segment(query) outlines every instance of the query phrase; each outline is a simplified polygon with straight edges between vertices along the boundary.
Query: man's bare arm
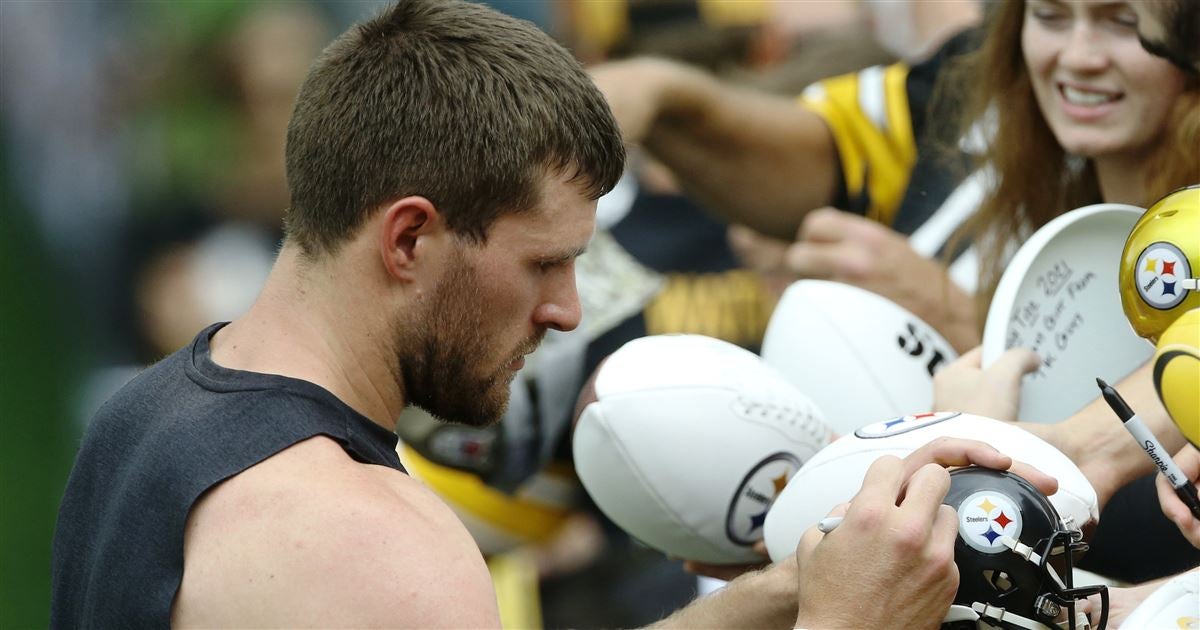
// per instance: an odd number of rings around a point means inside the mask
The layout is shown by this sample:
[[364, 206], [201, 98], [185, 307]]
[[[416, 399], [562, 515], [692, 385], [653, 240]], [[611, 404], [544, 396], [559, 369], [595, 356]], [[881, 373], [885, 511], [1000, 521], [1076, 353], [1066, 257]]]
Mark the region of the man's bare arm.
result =
[[395, 470], [355, 463], [331, 439], [315, 438], [292, 447], [214, 488], [196, 505], [188, 519], [183, 582], [173, 608], [172, 625], [208, 627], [500, 627], [495, 596], [487, 569], [476, 545], [451, 511], [420, 483]]
[[791, 556], [786, 561], [771, 565], [764, 569], [743, 574], [715, 593], [699, 599], [649, 627], [658, 629], [677, 628], [727, 628], [734, 627], [757, 628], [792, 628], [797, 615], [796, 586], [798, 578], [796, 558]]
[[591, 74], [609, 100], [628, 143], [642, 145], [671, 169], [689, 195], [730, 222], [746, 224], [761, 232], [790, 240], [794, 238], [806, 211], [831, 204], [838, 178], [833, 136], [821, 118], [790, 99], [736, 88], [722, 83], [704, 72], [671, 62], [654, 59], [637, 59], [595, 67]]

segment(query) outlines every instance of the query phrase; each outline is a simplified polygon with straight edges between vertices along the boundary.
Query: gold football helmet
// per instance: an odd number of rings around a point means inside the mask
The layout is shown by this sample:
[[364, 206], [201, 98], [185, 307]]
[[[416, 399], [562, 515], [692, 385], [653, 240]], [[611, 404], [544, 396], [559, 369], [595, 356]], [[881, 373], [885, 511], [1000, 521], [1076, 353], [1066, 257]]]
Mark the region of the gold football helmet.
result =
[[1119, 275], [1120, 294], [1125, 314], [1136, 333], [1156, 343], [1160, 335], [1182, 314], [1200, 306], [1200, 291], [1197, 286], [1197, 279], [1200, 275], [1200, 185], [1194, 185], [1174, 191], [1150, 207], [1136, 223], [1125, 244]]
[[1200, 184], [1174, 191], [1150, 207], [1137, 222], [1126, 241], [1119, 276], [1122, 305], [1130, 323], [1138, 334], [1157, 344], [1153, 373], [1156, 391], [1173, 420], [1190, 442], [1200, 449], [1200, 289], [1196, 286], [1200, 273]]
[[1156, 390], [1165, 407], [1176, 424], [1192, 445], [1200, 449], [1200, 309], [1192, 309], [1178, 318], [1160, 337], [1154, 361], [1153, 378]]

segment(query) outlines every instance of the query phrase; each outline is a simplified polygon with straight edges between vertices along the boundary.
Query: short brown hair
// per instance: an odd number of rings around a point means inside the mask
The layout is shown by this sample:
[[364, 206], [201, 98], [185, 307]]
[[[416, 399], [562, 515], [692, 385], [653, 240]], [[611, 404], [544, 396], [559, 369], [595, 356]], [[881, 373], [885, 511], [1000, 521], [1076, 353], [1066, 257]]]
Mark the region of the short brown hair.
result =
[[440, 209], [451, 230], [482, 243], [492, 222], [503, 213], [526, 211], [536, 204], [540, 181], [548, 167], [572, 178], [594, 199], [611, 189], [624, 169], [624, 150], [620, 132], [602, 94], [570, 54], [532, 24], [506, 16], [481, 5], [455, 0], [402, 0], [374, 18], [354, 26], [328, 46], [314, 64], [300, 90], [287, 133], [286, 164], [291, 203], [285, 222], [286, 232], [309, 255], [333, 251], [358, 228], [369, 213], [387, 201], [411, 195], [425, 196]]

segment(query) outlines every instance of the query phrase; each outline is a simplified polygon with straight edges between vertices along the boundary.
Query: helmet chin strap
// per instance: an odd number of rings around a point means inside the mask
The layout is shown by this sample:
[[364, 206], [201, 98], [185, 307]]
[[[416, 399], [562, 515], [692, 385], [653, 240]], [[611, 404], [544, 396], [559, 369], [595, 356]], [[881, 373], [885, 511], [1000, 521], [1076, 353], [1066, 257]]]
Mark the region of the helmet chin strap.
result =
[[[1035, 565], [1040, 567], [1043, 566], [1043, 560], [1041, 556], [1034, 551], [1032, 547], [1026, 545], [1008, 536], [1000, 536], [998, 540], [1013, 552]], [[1068, 588], [1052, 566], [1047, 564], [1045, 567], [1050, 576], [1063, 591]]]
[[[943, 623], [984, 620], [986, 627], [991, 627], [996, 623], [1002, 622], [1010, 626], [1014, 626], [1031, 630], [1058, 630], [1067, 627], [1066, 622], [1050, 626], [995, 606], [980, 602], [974, 602], [971, 608], [960, 605], [952, 605], [944, 618]], [[1090, 622], [1084, 612], [1078, 612], [1075, 617], [1075, 627], [1079, 630], [1091, 630]]]
[[[1073, 605], [1067, 609], [1074, 618], [1050, 627], [1043, 623], [983, 602], [973, 602], [971, 608], [958, 605], [952, 605], [943, 622], [979, 620], [993, 621], [1031, 630], [1056, 630], [1056, 628], [1072, 628], [1080, 630], [1090, 630], [1091, 624], [1086, 614], [1081, 611], [1076, 612]], [[998, 540], [1013, 552], [1026, 560], [1040, 567], [1044, 566], [1051, 577], [1063, 591], [1068, 588], [1053, 567], [1043, 564], [1043, 558], [1031, 548], [1008, 536], [1001, 536]]]

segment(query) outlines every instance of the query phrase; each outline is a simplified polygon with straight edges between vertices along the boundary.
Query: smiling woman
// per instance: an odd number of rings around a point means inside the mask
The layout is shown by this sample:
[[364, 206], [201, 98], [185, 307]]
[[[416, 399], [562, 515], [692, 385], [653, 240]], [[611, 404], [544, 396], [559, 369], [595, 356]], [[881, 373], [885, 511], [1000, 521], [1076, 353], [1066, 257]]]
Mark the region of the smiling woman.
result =
[[1132, 195], [1138, 186], [1116, 189], [1103, 183], [1117, 181], [1118, 173], [1141, 170], [1136, 167], [1156, 148], [1151, 144], [1165, 132], [1169, 111], [1184, 88], [1184, 76], [1177, 69], [1146, 52], [1136, 38], [1137, 16], [1126, 3], [1068, 4], [1035, 0], [1027, 9], [1022, 36], [1022, 47], [1036, 100], [1054, 136], [1068, 153], [1093, 158], [1103, 189], [1111, 188], [1110, 196]]
[[1129, 2], [1065, 2], [1053, 0], [1003, 2], [994, 11], [981, 49], [953, 69], [957, 81], [946, 81], [946, 98], [961, 98], [965, 104], [964, 127], [984, 119], [992, 124], [981, 159], [995, 171], [994, 185], [977, 214], [960, 233], [981, 248], [979, 297], [983, 314], [1002, 271], [1010, 241], [1022, 239], [1066, 210], [1100, 202], [1118, 202], [1144, 206], [1174, 189], [1192, 182], [1200, 170], [1200, 159], [1193, 149], [1200, 141], [1200, 82], [1163, 59], [1150, 54], [1139, 44], [1136, 13]]

